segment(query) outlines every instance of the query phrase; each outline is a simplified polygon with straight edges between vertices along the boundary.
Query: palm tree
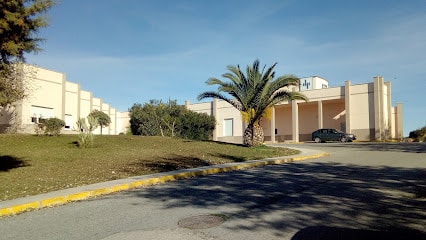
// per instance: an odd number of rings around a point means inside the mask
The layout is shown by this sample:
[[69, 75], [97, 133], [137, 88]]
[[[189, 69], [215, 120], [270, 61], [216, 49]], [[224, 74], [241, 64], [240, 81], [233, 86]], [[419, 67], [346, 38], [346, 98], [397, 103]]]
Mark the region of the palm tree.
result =
[[295, 75], [287, 75], [279, 77], [274, 80], [274, 68], [277, 63], [274, 64], [265, 71], [266, 64], [260, 72], [259, 65], [259, 60], [255, 60], [252, 66], [247, 66], [245, 75], [241, 70], [239, 65], [226, 67], [230, 72], [224, 74], [221, 76], [230, 80], [227, 83], [216, 78], [211, 78], [205, 82], [209, 85], [218, 85], [218, 92], [207, 91], [198, 95], [198, 100], [206, 98], [216, 98], [226, 101], [240, 111], [243, 119], [247, 126], [244, 132], [243, 141], [244, 145], [249, 146], [255, 146], [263, 144], [264, 138], [263, 130], [260, 125], [260, 121], [262, 117], [271, 118], [271, 110], [274, 105], [284, 100], [294, 100], [299, 99], [307, 101], [307, 97], [299, 92], [291, 92], [288, 87], [293, 86], [298, 86], [299, 80]]

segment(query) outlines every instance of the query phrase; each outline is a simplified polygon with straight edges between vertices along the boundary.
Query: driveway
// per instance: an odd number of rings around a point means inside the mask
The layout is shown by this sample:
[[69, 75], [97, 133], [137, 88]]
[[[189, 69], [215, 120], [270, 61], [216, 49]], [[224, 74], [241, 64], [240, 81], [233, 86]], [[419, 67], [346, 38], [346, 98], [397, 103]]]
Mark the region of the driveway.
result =
[[194, 178], [118, 193], [94, 199], [17, 215], [0, 219], [0, 239], [246, 239], [290, 239], [294, 240], [315, 239], [426, 239], [426, 144], [338, 143], [289, 145], [285, 147], [318, 149], [329, 152], [331, 156], [287, 164], [269, 166]]

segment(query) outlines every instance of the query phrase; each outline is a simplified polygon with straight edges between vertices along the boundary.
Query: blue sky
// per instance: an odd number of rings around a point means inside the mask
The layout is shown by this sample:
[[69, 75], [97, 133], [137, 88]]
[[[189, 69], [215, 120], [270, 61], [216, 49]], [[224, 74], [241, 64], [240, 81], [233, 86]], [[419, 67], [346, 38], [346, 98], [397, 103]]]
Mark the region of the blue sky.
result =
[[135, 103], [145, 103], [151, 99], [176, 100], [182, 105], [186, 99], [192, 103], [197, 102], [196, 97], [200, 92], [216, 89], [206, 85], [205, 81], [211, 77], [220, 77], [226, 70], [226, 66], [239, 64], [244, 67], [259, 58], [261, 65], [271, 65], [277, 61], [276, 75], [294, 74], [300, 77], [320, 76], [329, 80], [330, 87], [344, 85], [344, 80], [351, 80], [352, 84], [371, 82], [374, 76], [381, 76], [392, 83], [392, 103], [403, 102], [404, 126], [404, 135], [426, 124], [425, 90], [426, 84], [426, 0], [401, 1], [397, 0], [317, 1], [295, 0], [218, 0], [212, 1], [192, 0], [62, 0], [49, 12], [50, 26], [40, 31], [39, 36], [47, 39], [42, 45], [43, 51], [35, 55], [27, 55], [27, 61], [41, 67], [65, 73], [68, 81], [79, 83], [82, 89], [90, 91], [119, 111], [126, 111]]

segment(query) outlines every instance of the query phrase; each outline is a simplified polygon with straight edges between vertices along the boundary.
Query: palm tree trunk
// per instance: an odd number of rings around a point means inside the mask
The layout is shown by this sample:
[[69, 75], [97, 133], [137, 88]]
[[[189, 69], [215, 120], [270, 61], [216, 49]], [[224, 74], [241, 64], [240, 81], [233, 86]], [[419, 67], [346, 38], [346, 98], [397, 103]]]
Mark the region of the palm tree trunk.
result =
[[245, 130], [244, 133], [243, 140], [243, 144], [249, 147], [262, 145], [264, 141], [264, 134], [263, 130], [261, 126], [257, 124], [249, 124]]

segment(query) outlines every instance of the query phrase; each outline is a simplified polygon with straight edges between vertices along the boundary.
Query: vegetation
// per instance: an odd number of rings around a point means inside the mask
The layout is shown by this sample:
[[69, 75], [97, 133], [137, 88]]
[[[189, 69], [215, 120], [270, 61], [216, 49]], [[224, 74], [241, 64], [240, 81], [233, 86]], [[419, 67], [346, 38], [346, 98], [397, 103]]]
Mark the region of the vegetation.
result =
[[216, 123], [215, 118], [204, 113], [198, 113], [187, 110], [183, 115], [181, 119], [179, 137], [187, 139], [200, 140], [204, 140], [211, 139], [213, 131]]
[[206, 114], [196, 113], [187, 109], [183, 106], [177, 104], [176, 100], [170, 100], [166, 103], [164, 103], [160, 100], [151, 100], [150, 102], [143, 105], [139, 104], [134, 104], [130, 109], [130, 126], [131, 130], [134, 135], [155, 136], [179, 137], [197, 140], [206, 140], [211, 138], [215, 125], [215, 118]]
[[27, 96], [27, 92], [25, 88], [23, 77], [24, 73], [24, 69], [22, 64], [7, 65], [3, 63], [0, 63], [0, 109], [3, 107], [7, 107], [11, 104], [26, 97]]
[[422, 127], [412, 131], [409, 134], [409, 138], [413, 139], [413, 141], [422, 142], [426, 142], [426, 125]]
[[111, 180], [166, 171], [210, 165], [289, 155], [297, 153], [297, 151], [284, 148], [274, 148], [265, 146], [254, 148], [247, 148], [240, 145], [228, 144], [206, 141], [196, 141], [165, 137], [145, 137], [128, 135], [106, 136], [97, 136], [94, 147], [79, 149], [75, 144], [75, 135], [62, 135], [58, 137], [39, 137], [28, 135], [15, 135], [1, 134], [0, 139], [0, 201], [62, 189]]
[[87, 123], [85, 118], [82, 118], [77, 121], [77, 130], [79, 133], [79, 138], [77, 142], [77, 146], [81, 148], [93, 147], [94, 142], [94, 138], [93, 131], [97, 128], [99, 124], [98, 119], [93, 116], [89, 114], [87, 118]]
[[44, 134], [44, 135], [55, 136], [59, 136], [63, 127], [65, 126], [65, 122], [63, 120], [56, 118], [50, 118], [48, 119], [41, 119], [39, 123], [35, 125], [34, 129], [36, 134], [36, 135], [40, 136]]
[[63, 120], [56, 118], [50, 118], [44, 121], [45, 129], [45, 133], [46, 135], [55, 136], [59, 136], [61, 132], [61, 129], [65, 126], [65, 122]]
[[101, 128], [101, 136], [102, 134], [102, 128], [107, 127], [108, 127], [111, 122], [111, 120], [109, 116], [105, 113], [101, 111], [97, 110], [93, 110], [89, 115], [90, 116], [96, 118], [98, 123]]
[[239, 66], [227, 66], [228, 72], [221, 76], [231, 81], [225, 82], [215, 78], [210, 78], [206, 83], [209, 85], [218, 85], [217, 93], [209, 91], [201, 93], [198, 97], [199, 100], [206, 98], [215, 98], [226, 101], [240, 111], [242, 116], [243, 121], [247, 123], [243, 138], [244, 145], [249, 146], [257, 146], [262, 144], [264, 140], [264, 134], [260, 122], [263, 117], [270, 118], [271, 108], [276, 104], [285, 100], [294, 100], [299, 99], [307, 101], [306, 96], [299, 92], [291, 92], [288, 87], [293, 86], [298, 86], [299, 79], [292, 75], [287, 75], [279, 77], [274, 80], [275, 73], [274, 68], [277, 63], [274, 64], [265, 71], [266, 65], [260, 71], [259, 67], [259, 61], [255, 60], [252, 66], [247, 66], [245, 75], [241, 70]]
[[18, 100], [23, 99], [26, 95], [25, 89], [23, 88], [22, 77], [23, 68], [21, 63], [25, 62], [24, 53], [37, 52], [41, 50], [39, 45], [44, 40], [36, 36], [39, 29], [47, 26], [47, 21], [44, 14], [55, 4], [53, 0], [1, 0], [0, 3], [0, 89], [0, 107], [5, 107]]

